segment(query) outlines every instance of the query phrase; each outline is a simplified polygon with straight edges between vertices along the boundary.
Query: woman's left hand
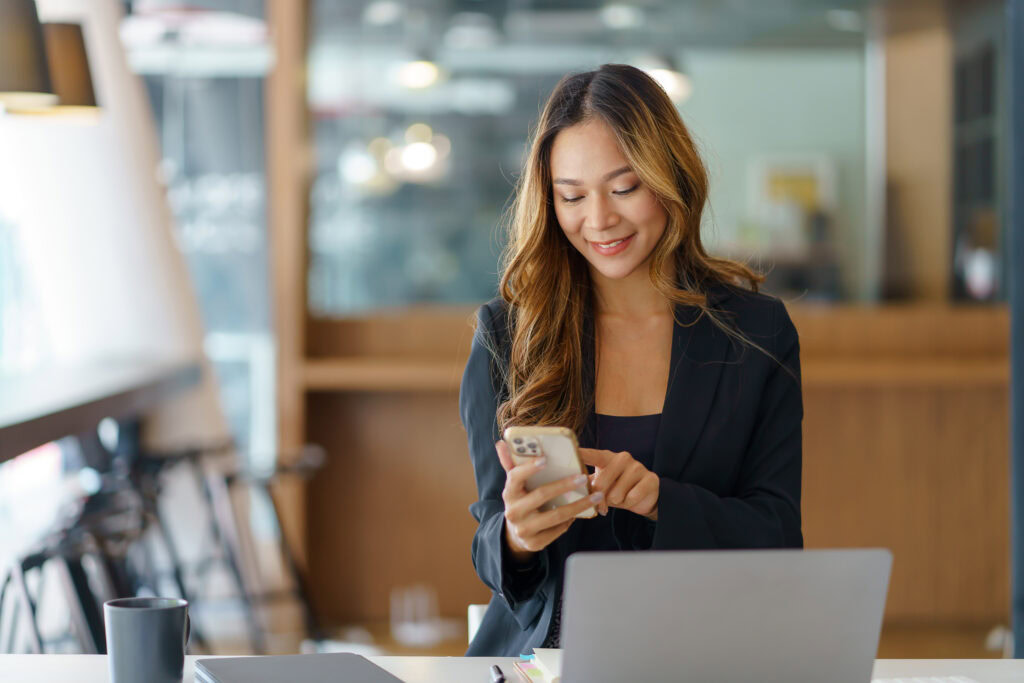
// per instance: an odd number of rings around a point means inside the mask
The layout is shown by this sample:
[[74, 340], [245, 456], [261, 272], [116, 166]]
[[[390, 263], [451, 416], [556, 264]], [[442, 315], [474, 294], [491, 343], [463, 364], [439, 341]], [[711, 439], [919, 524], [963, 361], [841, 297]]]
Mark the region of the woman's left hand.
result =
[[602, 491], [605, 495], [605, 501], [598, 506], [598, 511], [605, 515], [609, 506], [628, 510], [656, 521], [660, 481], [659, 477], [633, 458], [629, 452], [614, 452], [580, 447], [579, 452], [582, 462], [595, 467], [595, 473], [591, 477], [591, 492]]

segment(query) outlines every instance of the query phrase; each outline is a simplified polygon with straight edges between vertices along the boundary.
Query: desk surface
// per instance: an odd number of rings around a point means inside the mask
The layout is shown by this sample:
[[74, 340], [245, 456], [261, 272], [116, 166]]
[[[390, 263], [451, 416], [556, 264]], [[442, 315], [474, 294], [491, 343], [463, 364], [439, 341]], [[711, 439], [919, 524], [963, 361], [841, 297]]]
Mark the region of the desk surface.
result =
[[[106, 657], [102, 655], [0, 655], [0, 682], [33, 681], [40, 683], [63, 683], [70, 680], [79, 683], [104, 683], [108, 682]], [[873, 677], [886, 679], [937, 676], [956, 676], [967, 677], [979, 683], [1005, 683], [1024, 680], [1024, 660], [877, 660]], [[417, 657], [389, 657], [369, 657], [373, 661], [408, 683], [431, 683], [445, 681], [476, 683], [489, 680], [488, 673], [490, 665], [497, 663], [510, 675], [513, 658]], [[185, 682], [192, 683], [194, 662], [199, 657], [189, 656], [186, 661]]]

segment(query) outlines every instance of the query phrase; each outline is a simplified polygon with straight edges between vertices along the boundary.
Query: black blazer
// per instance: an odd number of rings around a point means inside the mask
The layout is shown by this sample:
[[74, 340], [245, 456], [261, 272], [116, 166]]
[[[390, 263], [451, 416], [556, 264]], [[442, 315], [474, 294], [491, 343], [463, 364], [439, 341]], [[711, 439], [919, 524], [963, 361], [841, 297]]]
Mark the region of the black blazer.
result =
[[[802, 419], [798, 334], [780, 300], [721, 284], [708, 290], [709, 303], [731, 324], [776, 358], [731, 339], [705, 316], [692, 325], [698, 311], [692, 307], [677, 306], [671, 353], [670, 375], [654, 456], [654, 470], [660, 477], [657, 523], [613, 507], [607, 517], [576, 521], [566, 533], [542, 551], [532, 566], [521, 570], [511, 562], [504, 539], [503, 471], [493, 446], [500, 437], [496, 421], [496, 408], [505, 395], [499, 365], [508, 363], [509, 338], [507, 305], [498, 298], [479, 308], [477, 328], [460, 389], [460, 415], [466, 431], [480, 499], [469, 507], [479, 524], [472, 543], [472, 559], [477, 573], [494, 594], [467, 655], [514, 656], [540, 646], [546, 637], [556, 602], [560, 599], [566, 557], [577, 550], [600, 549], [593, 537], [608, 536], [608, 547], [624, 550], [803, 547], [800, 506]], [[581, 446], [593, 446], [593, 416], [580, 438]], [[584, 352], [593, 360], [592, 335]]]

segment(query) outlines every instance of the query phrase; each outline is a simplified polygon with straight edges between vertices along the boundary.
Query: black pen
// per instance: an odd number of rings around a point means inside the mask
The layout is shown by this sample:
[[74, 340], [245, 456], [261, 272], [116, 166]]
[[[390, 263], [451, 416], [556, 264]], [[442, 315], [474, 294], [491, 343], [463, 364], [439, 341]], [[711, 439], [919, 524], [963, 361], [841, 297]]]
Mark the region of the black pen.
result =
[[492, 665], [491, 670], [491, 683], [505, 683], [506, 679], [502, 671], [498, 665]]

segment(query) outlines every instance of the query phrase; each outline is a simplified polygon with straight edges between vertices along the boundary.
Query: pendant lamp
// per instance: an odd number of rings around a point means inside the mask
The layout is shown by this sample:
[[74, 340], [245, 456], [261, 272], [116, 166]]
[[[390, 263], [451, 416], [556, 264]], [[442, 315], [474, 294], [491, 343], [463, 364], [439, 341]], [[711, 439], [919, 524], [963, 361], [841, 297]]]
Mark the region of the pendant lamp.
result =
[[90, 111], [98, 108], [81, 25], [76, 23], [43, 23], [43, 28], [50, 75], [53, 88], [59, 100], [57, 110], [68, 110], [79, 109]]
[[5, 108], [18, 108], [25, 107], [40, 108], [55, 105], [58, 98], [52, 87], [44, 44], [43, 33], [36, 10], [35, 0], [0, 0], [0, 104]]

